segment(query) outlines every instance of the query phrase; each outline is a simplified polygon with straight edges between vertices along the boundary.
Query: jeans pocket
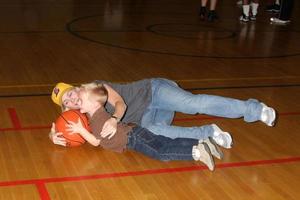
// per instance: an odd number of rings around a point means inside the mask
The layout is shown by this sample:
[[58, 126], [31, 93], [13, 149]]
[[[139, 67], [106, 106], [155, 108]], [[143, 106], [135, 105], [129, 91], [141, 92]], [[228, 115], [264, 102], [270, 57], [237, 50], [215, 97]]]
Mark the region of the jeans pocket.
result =
[[156, 136], [151, 132], [147, 129], [140, 127], [136, 129], [135, 128], [135, 133], [137, 140], [138, 140], [143, 143], [148, 143], [148, 144], [154, 141]]

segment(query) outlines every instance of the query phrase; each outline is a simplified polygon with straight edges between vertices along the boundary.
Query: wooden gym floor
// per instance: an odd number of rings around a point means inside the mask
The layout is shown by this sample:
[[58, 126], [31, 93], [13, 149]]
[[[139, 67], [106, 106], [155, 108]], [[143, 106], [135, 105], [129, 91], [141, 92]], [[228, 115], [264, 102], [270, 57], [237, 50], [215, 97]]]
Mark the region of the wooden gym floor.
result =
[[[135, 0], [46, 0], [42, 1], [28, 0], [2, 0], [0, 4], [0, 112], [0, 199], [139, 199], [300, 199], [300, 149], [300, 100], [300, 43], [299, 2], [295, 2], [292, 24], [285, 26], [274, 26], [268, 21], [272, 14], [264, 12], [261, 5], [257, 21], [244, 24], [239, 22], [240, 8], [235, 5], [235, 1], [220, 1], [217, 10], [221, 20], [214, 23], [200, 21], [197, 15], [200, 0], [163, 0], [157, 1]], [[273, 129], [261, 123], [246, 123], [241, 119], [225, 119], [202, 115], [191, 116], [177, 113], [174, 123], [183, 126], [198, 126], [210, 123], [216, 123], [224, 130], [233, 134], [235, 146], [229, 150], [224, 150], [225, 157], [223, 161], [217, 161], [216, 171], [211, 172], [198, 162], [164, 162], [156, 161], [134, 152], [119, 154], [101, 150], [86, 144], [82, 147], [69, 149], [52, 144], [48, 137], [51, 122], [55, 120], [61, 110], [51, 102], [49, 94], [55, 83], [61, 81], [78, 84], [100, 79], [116, 82], [127, 82], [152, 77], [165, 77], [176, 81], [184, 88], [196, 94], [201, 93], [214, 94], [242, 99], [257, 98], [278, 110], [278, 123]]]

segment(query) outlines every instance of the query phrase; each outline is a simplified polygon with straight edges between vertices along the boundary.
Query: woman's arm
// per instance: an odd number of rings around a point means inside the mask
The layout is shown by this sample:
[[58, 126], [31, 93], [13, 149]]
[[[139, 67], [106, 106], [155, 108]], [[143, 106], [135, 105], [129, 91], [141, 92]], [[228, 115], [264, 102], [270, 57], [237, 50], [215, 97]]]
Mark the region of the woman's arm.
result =
[[94, 146], [99, 146], [100, 142], [100, 140], [98, 139], [91, 133], [86, 129], [83, 126], [80, 119], [79, 119], [77, 123], [71, 121], [67, 121], [70, 123], [66, 125], [67, 127], [67, 129], [65, 129], [71, 133], [71, 134], [78, 133], [89, 143]]
[[113, 88], [106, 84], [103, 84], [106, 89], [107, 89], [108, 93], [108, 99], [107, 101], [113, 106], [115, 110], [113, 116], [114, 116], [120, 120], [124, 115], [127, 108], [127, 107], [123, 99]]
[[124, 115], [127, 108], [127, 107], [123, 99], [113, 88], [106, 84], [104, 84], [104, 87], [107, 89], [108, 93], [108, 100], [107, 100], [114, 108], [114, 115], [113, 113], [112, 118], [108, 119], [104, 124], [102, 130], [100, 134], [103, 138], [108, 137], [109, 139], [112, 137], [113, 137], [117, 130], [117, 123], [121, 120]]
[[55, 123], [52, 123], [52, 125], [49, 135], [50, 140], [55, 144], [63, 146], [66, 146], [66, 139], [62, 137], [60, 137], [64, 134], [59, 132], [57, 134], [55, 128]]

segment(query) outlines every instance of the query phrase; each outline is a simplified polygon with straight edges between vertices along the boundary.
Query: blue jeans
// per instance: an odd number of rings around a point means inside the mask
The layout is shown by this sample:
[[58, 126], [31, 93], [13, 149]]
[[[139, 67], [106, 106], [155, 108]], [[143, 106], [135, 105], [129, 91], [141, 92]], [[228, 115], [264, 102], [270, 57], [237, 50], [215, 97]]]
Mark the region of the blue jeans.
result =
[[128, 138], [127, 149], [134, 150], [155, 159], [164, 161], [175, 160], [194, 160], [192, 156], [192, 147], [198, 144], [198, 140], [194, 139], [184, 138], [179, 138], [173, 139], [163, 136], [154, 134], [148, 130], [144, 128], [137, 126], [132, 129], [131, 133], [129, 133]]
[[213, 129], [211, 125], [207, 125], [199, 127], [180, 127], [171, 125], [175, 112], [180, 112], [188, 114], [204, 114], [221, 117], [232, 118], [237, 118], [244, 117], [245, 122], [252, 122], [260, 120], [261, 110], [262, 112], [262, 106], [258, 100], [254, 99], [249, 99], [245, 101], [213, 95], [199, 94], [193, 94], [180, 88], [175, 82], [165, 79], [152, 79], [152, 101], [148, 107], [142, 118], [141, 126], [147, 128], [152, 132], [159, 135], [163, 135], [167, 137], [174, 138], [182, 137], [186, 138], [205, 139], [213, 136]]

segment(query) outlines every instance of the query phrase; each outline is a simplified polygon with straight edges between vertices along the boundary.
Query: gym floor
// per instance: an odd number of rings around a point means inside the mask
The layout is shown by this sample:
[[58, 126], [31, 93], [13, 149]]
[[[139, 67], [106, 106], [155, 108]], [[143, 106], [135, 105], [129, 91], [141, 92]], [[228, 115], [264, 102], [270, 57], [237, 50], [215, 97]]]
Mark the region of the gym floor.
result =
[[[217, 11], [220, 19], [212, 23], [200, 20], [198, 16], [200, 0], [163, 0], [157, 1], [135, 0], [54, 0], [35, 1], [2, 0], [0, 4], [0, 78], [0, 199], [139, 199], [300, 199], [300, 147], [300, 69], [298, 65], [300, 61], [300, 43], [299, 2], [295, 2], [292, 23], [286, 26], [278, 26], [269, 23], [269, 18], [275, 14], [264, 12], [265, 3], [260, 6], [257, 22], [241, 23], [238, 19], [242, 9], [233, 1], [226, 0], [218, 2]], [[224, 149], [224, 157], [222, 161], [216, 160], [216, 170], [211, 172], [199, 162], [181, 161], [161, 162], [147, 157], [139, 153], [129, 151], [120, 154], [93, 147], [88, 144], [75, 148], [67, 148], [55, 145], [48, 138], [51, 124], [58, 116], [61, 110], [50, 100], [50, 94], [55, 84], [61, 81], [77, 85], [99, 79], [113, 82], [124, 83], [151, 77], [162, 77], [174, 80], [183, 88], [195, 94], [213, 94], [241, 99], [256, 98], [277, 109], [278, 119], [276, 127], [269, 127], [260, 122], [247, 123], [240, 119], [231, 119], [219, 118], [213, 116], [176, 114], [174, 124], [182, 126], [197, 126], [214, 123], [232, 134], [234, 141], [233, 149]]]

